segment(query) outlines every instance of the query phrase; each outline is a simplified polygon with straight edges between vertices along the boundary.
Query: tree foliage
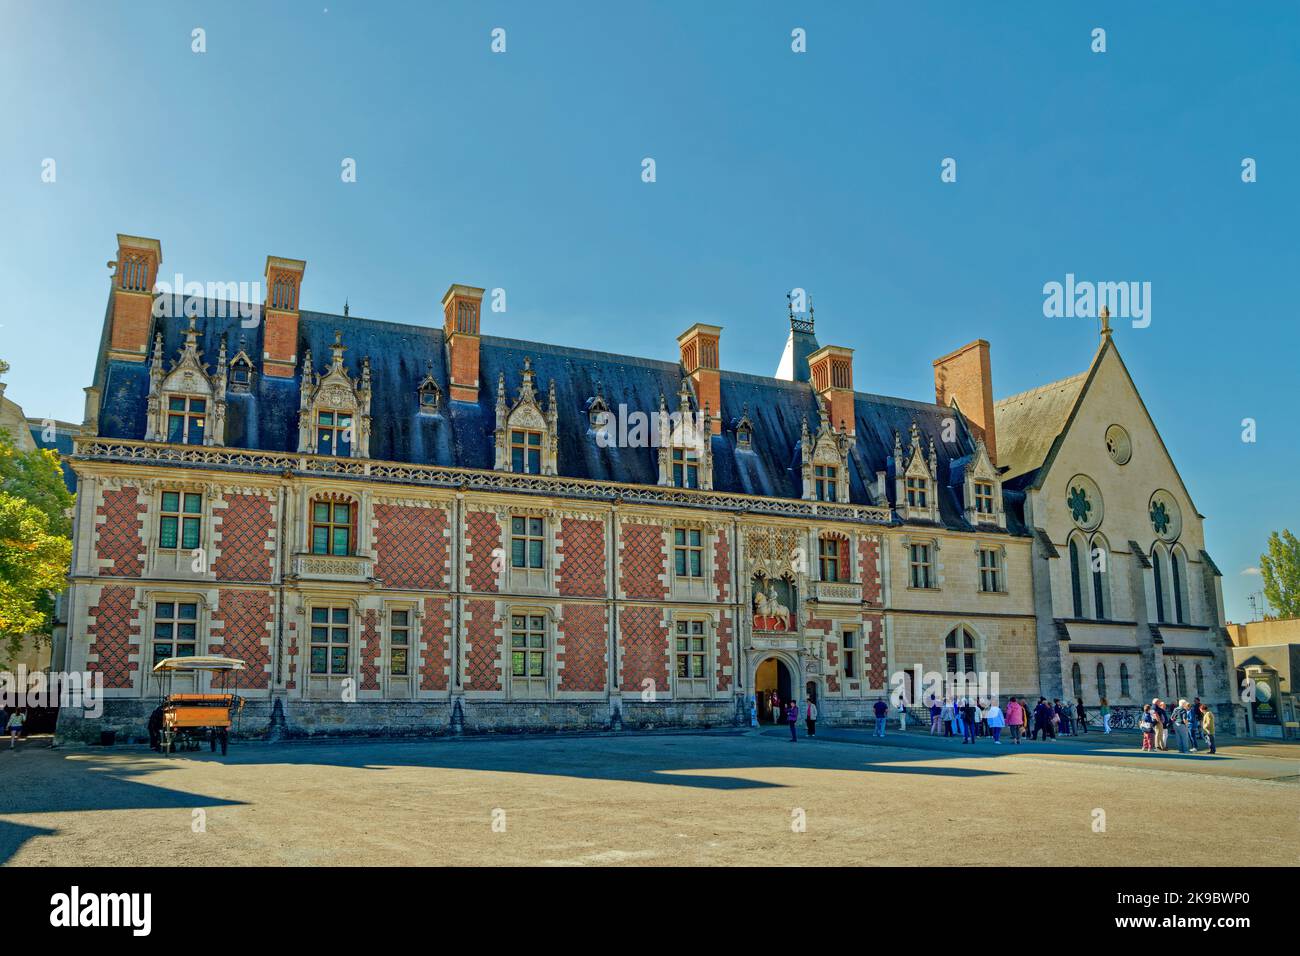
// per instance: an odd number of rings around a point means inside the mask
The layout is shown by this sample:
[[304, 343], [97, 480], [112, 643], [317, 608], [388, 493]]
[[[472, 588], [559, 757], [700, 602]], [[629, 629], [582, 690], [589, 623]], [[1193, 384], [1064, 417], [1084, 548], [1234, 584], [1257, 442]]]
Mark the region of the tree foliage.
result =
[[0, 430], [0, 637], [6, 641], [10, 655], [18, 653], [24, 634], [47, 634], [51, 631], [55, 594], [65, 586], [71, 555], [71, 511], [74, 498], [64, 484], [57, 453], [45, 450], [19, 451], [6, 433]]
[[1265, 596], [1269, 604], [1284, 618], [1300, 617], [1300, 541], [1292, 532], [1284, 529], [1281, 533], [1273, 532], [1268, 539], [1268, 552], [1260, 556], [1260, 568], [1263, 579]]

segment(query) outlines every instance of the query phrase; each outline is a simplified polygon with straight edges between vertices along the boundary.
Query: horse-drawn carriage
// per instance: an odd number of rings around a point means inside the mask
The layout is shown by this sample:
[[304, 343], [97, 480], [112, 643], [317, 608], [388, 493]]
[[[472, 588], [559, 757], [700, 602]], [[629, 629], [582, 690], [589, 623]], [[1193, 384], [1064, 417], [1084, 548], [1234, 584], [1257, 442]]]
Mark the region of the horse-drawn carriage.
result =
[[[162, 726], [158, 729], [161, 753], [170, 753], [177, 749], [197, 750], [203, 741], [208, 741], [214, 753], [219, 743], [223, 756], [227, 753], [231, 725], [243, 709], [244, 699], [228, 689], [230, 676], [244, 670], [245, 664], [241, 660], [219, 656], [167, 657], [156, 664], [153, 670], [161, 685], [165, 686], [160, 705]], [[197, 688], [199, 673], [221, 674], [221, 686], [217, 692], [173, 692], [176, 675], [189, 675]]]

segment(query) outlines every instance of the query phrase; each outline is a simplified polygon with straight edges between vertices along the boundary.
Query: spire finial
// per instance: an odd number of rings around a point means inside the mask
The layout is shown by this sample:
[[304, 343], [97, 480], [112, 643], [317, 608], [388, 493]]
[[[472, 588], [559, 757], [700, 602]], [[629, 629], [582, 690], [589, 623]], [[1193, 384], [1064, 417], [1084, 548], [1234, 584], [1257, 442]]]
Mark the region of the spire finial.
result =
[[343, 317], [349, 317], [349, 300], [345, 298], [345, 303], [343, 313]]
[[1103, 305], [1100, 310], [1101, 326], [1101, 336], [1104, 341], [1110, 338], [1112, 333], [1109, 322], [1110, 316], [1108, 305]]

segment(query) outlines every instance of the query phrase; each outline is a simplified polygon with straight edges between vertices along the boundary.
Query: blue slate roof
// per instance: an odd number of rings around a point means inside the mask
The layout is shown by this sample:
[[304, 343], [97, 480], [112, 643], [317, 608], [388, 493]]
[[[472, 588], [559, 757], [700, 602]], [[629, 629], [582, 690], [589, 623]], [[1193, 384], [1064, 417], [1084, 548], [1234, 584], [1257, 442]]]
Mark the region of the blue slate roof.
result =
[[[335, 330], [341, 331], [348, 374], [359, 377], [363, 357], [370, 359], [373, 390], [371, 456], [379, 460], [486, 469], [493, 468], [496, 382], [503, 371], [511, 403], [517, 395], [525, 358], [531, 359], [540, 400], [554, 379], [559, 412], [558, 472], [563, 476], [654, 485], [659, 475], [655, 448], [600, 447], [591, 432], [587, 407], [598, 390], [612, 411], [654, 413], [663, 394], [671, 411], [676, 409], [683, 368], [671, 362], [484, 335], [480, 340], [480, 394], [477, 403], [449, 402], [448, 373], [442, 328], [392, 323], [302, 310], [299, 325], [299, 359], [309, 347], [318, 372], [328, 367]], [[817, 397], [807, 383], [722, 370], [719, 377], [724, 433], [713, 437], [714, 490], [797, 499], [801, 494], [799, 442], [804, 419], [815, 435], [818, 423]], [[944, 422], [955, 414], [951, 407], [857, 392], [855, 399], [856, 439], [850, 454], [850, 498], [853, 503], [882, 505], [875, 493], [876, 471], [887, 472], [887, 497], [894, 494], [894, 432], [901, 434], [905, 452], [912, 423], [936, 443], [940, 515], [944, 526], [967, 531], [960, 500], [960, 471], [955, 483], [949, 471], [974, 453], [974, 440], [959, 414], [952, 442], [943, 442]], [[293, 379], [257, 375], [251, 393], [228, 393], [226, 445], [271, 451], [297, 451], [300, 370]], [[148, 364], [109, 360], [101, 362], [101, 436], [141, 440], [145, 431]], [[203, 361], [213, 368], [222, 334], [231, 358], [243, 347], [260, 369], [263, 328], [259, 314], [247, 329], [238, 317], [197, 319]], [[188, 319], [179, 316], [155, 319], [170, 364], [181, 351]], [[439, 415], [419, 412], [418, 387], [430, 370], [444, 397]], [[737, 449], [734, 426], [744, 410], [754, 427], [750, 449]], [[1008, 506], [1008, 531], [1024, 534], [1021, 495], [1015, 508]]]

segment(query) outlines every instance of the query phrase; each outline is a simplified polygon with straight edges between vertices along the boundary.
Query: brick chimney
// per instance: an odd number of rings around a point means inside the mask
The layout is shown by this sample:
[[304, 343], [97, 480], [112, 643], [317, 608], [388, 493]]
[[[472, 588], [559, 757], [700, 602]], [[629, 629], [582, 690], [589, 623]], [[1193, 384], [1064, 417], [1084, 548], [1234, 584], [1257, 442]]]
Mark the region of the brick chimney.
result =
[[299, 298], [306, 265], [306, 261], [267, 256], [265, 273], [265, 302], [263, 308], [264, 331], [263, 350], [264, 374], [271, 376], [289, 378], [294, 376], [298, 363]]
[[479, 395], [480, 347], [480, 313], [484, 289], [453, 283], [443, 296], [444, 324], [450, 383], [450, 398], [455, 401], [477, 402]]
[[720, 383], [719, 347], [721, 327], [697, 323], [677, 338], [681, 355], [681, 362], [687, 376], [692, 380], [701, 413], [707, 404], [710, 416], [709, 426], [712, 434], [720, 434], [722, 430]]
[[109, 358], [139, 362], [145, 361], [150, 350], [154, 285], [162, 259], [160, 242], [154, 239], [118, 234], [117, 259], [111, 264], [115, 269], [112, 284], [111, 330], [109, 341]]
[[996, 465], [997, 454], [989, 343], [981, 338], [933, 361], [936, 403], [942, 405], [956, 403], [977, 438], [982, 438], [991, 461]]
[[828, 410], [831, 425], [837, 430], [844, 428], [850, 436], [856, 433], [852, 363], [853, 349], [828, 345], [818, 349], [808, 357], [811, 384]]

